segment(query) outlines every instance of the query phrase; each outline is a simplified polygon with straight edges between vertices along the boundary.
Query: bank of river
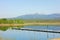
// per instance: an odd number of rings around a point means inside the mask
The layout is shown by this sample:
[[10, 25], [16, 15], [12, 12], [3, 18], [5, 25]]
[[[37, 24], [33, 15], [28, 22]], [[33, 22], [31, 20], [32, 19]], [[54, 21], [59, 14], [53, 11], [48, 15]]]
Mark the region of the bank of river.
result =
[[48, 39], [51, 40], [60, 40], [60, 38], [54, 38], [52, 39]]
[[43, 26], [50, 25], [60, 25], [60, 23], [26, 23], [22, 24], [0, 24], [0, 26], [18, 26], [25, 25], [23, 26], [28, 25], [45, 25]]

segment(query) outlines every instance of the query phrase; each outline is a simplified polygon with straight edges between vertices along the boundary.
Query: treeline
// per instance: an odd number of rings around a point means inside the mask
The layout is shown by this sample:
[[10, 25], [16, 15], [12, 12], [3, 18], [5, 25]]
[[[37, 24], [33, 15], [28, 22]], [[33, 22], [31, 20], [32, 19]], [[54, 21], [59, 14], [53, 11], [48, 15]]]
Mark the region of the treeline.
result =
[[22, 19], [10, 19], [2, 18], [4, 19], [0, 19], [0, 24], [23, 24], [24, 23]]

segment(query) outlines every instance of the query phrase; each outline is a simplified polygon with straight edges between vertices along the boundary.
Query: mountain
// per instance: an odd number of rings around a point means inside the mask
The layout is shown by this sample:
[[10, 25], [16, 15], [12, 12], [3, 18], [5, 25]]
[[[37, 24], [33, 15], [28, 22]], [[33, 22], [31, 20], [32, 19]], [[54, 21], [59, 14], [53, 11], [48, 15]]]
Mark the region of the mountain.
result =
[[54, 14], [47, 15], [37, 14], [32, 14], [24, 15], [16, 17], [16, 18], [21, 19], [60, 19], [60, 14], [56, 14], [58, 13]]

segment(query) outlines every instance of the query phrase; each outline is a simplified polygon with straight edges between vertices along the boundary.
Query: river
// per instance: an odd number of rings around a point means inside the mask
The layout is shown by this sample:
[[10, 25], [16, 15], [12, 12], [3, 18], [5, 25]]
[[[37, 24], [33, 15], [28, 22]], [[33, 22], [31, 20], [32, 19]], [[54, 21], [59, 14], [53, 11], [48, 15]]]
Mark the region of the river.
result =
[[13, 28], [12, 27], [11, 27], [5, 28], [5, 27], [1, 29], [0, 27], [0, 40], [49, 40], [55, 38], [60, 38], [60, 33], [55, 33], [43, 32], [30, 31], [24, 30], [18, 30], [19, 28], [25, 28], [26, 30], [26, 28], [30, 29], [39, 30], [45, 30], [58, 31], [60, 32], [60, 26], [36, 26], [32, 25], [34, 26], [29, 26], [17, 27], [13, 27], [14, 28], [17, 28], [17, 30], [15, 29], [11, 29]]

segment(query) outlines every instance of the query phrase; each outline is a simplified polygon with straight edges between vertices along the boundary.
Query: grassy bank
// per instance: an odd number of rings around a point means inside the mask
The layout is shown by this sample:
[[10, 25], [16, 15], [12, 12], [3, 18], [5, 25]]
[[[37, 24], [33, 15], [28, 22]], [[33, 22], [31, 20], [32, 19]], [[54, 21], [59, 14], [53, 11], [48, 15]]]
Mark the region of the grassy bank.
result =
[[5, 19], [0, 19], [0, 26], [19, 26], [24, 25], [22, 26], [29, 25], [60, 25], [60, 20], [28, 20], [16, 19], [7, 19], [3, 18]]
[[22, 26], [31, 25], [45, 25], [43, 26], [52, 25], [59, 25], [60, 27], [60, 23], [25, 23], [23, 24], [0, 24], [0, 26], [20, 26], [24, 25]]

